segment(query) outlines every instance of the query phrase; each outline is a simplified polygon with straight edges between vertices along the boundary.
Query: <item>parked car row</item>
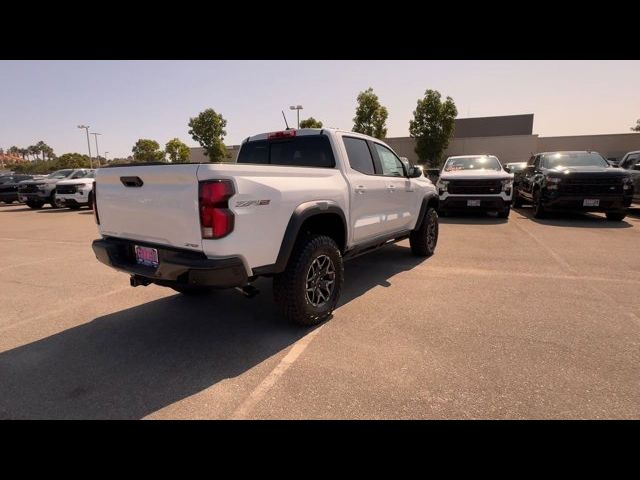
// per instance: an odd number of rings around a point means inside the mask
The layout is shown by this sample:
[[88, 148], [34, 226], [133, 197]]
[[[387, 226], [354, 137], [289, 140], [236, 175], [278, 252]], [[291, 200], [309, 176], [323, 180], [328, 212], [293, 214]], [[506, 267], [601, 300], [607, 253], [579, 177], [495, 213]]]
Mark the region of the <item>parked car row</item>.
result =
[[494, 155], [469, 155], [448, 157], [436, 183], [440, 199], [439, 212], [444, 217], [453, 211], [470, 210], [496, 211], [499, 217], [508, 218], [511, 206], [518, 207], [529, 202], [533, 207], [534, 218], [540, 218], [553, 211], [604, 212], [609, 220], [622, 221], [632, 201], [640, 202], [640, 152], [629, 152], [618, 165], [613, 165], [597, 152], [587, 151], [559, 151], [535, 154], [526, 162], [516, 162], [503, 165]]
[[21, 202], [33, 209], [40, 209], [47, 203], [53, 208], [66, 208], [77, 209], [83, 206], [92, 207], [92, 193], [95, 171], [91, 169], [62, 169], [45, 176], [39, 175], [23, 175], [13, 174], [0, 177], [0, 200], [6, 203]]

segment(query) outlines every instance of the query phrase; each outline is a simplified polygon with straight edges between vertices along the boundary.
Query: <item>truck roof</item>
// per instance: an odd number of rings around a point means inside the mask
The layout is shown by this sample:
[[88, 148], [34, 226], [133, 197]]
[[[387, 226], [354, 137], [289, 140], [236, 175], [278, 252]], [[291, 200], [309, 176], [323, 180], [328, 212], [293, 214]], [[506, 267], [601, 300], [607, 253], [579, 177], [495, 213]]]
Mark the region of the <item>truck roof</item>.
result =
[[299, 128], [301, 129], [291, 128], [287, 130], [265, 132], [248, 137], [242, 142], [243, 144], [249, 141], [266, 140], [272, 135], [280, 134], [284, 137], [286, 137], [288, 132], [296, 132], [294, 133], [290, 133], [291, 136], [295, 136], [318, 135], [324, 132], [345, 133], [355, 137], [369, 138], [373, 140], [382, 141], [367, 135], [337, 128], [327, 127], [321, 128]]

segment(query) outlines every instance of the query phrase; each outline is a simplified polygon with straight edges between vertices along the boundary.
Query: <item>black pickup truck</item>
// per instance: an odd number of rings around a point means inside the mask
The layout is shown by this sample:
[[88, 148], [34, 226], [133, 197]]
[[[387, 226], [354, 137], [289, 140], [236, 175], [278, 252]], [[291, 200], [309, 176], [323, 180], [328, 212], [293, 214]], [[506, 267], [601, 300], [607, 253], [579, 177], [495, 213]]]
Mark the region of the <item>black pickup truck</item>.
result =
[[632, 175], [622, 169], [611, 166], [599, 153], [588, 151], [561, 151], [535, 154], [529, 160], [522, 174], [521, 181], [514, 193], [514, 206], [518, 207], [524, 202], [532, 203], [534, 218], [540, 218], [550, 211], [589, 211], [604, 212], [609, 220], [622, 221], [626, 215], [626, 210], [631, 204], [634, 188]]

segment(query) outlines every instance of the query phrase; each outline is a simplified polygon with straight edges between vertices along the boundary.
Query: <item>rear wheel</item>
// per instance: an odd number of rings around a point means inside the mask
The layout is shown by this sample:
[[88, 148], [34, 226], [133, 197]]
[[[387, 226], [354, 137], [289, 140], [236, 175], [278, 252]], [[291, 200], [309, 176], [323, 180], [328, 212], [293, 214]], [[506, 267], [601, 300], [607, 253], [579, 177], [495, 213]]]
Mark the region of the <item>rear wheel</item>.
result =
[[434, 253], [437, 243], [439, 230], [438, 219], [438, 215], [435, 209], [431, 207], [429, 207], [419, 228], [410, 232], [410, 244], [412, 252], [415, 255], [425, 257], [430, 257]]
[[612, 221], [622, 221], [626, 216], [626, 212], [622, 211], [618, 212], [607, 212], [606, 215], [607, 220]]
[[68, 205], [68, 208], [72, 210], [76, 210], [80, 209], [80, 205], [78, 204], [72, 204]]
[[274, 297], [285, 318], [294, 323], [305, 326], [310, 326], [318, 324], [329, 318], [337, 304], [342, 289], [344, 272], [341, 252], [333, 239], [323, 235], [306, 235], [298, 239], [288, 263], [285, 271], [275, 276], [273, 282]]
[[88, 203], [87, 205], [90, 210], [93, 210], [93, 192], [90, 192], [88, 198]]

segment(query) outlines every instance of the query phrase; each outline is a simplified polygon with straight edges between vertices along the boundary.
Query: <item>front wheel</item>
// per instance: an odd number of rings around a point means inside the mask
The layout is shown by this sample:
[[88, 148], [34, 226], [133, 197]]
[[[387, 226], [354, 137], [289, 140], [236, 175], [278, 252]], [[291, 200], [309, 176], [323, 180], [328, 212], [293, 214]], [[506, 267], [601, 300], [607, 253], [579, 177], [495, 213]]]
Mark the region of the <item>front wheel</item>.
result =
[[510, 211], [510, 207], [506, 207], [506, 208], [499, 212], [498, 213], [498, 218], [506, 219], [509, 217]]
[[546, 213], [542, 204], [541, 194], [539, 189], [534, 192], [532, 204], [533, 204], [533, 214], [534, 218], [544, 218], [545, 214]]
[[51, 194], [49, 204], [50, 202], [51, 207], [55, 209], [59, 208], [63, 208], [65, 205], [57, 199], [55, 192], [55, 191]]
[[513, 206], [514, 208], [518, 208], [522, 207], [522, 199], [516, 190], [515, 192], [514, 190], [513, 197]]
[[27, 206], [32, 209], [41, 209], [43, 205], [43, 204], [37, 201], [30, 200], [26, 202], [26, 204]]
[[288, 320], [299, 325], [308, 326], [319, 324], [328, 318], [336, 307], [342, 289], [344, 273], [342, 256], [338, 247], [333, 239], [324, 235], [310, 235], [301, 237], [297, 242], [284, 272], [275, 276], [273, 282], [274, 297], [284, 316]]
[[434, 254], [437, 243], [439, 230], [438, 215], [436, 211], [433, 207], [429, 207], [420, 226], [415, 230], [411, 231], [410, 236], [410, 244], [412, 252], [415, 256], [429, 257]]
[[607, 220], [612, 221], [622, 221], [626, 216], [626, 212], [622, 211], [623, 212], [607, 212], [606, 215]]

